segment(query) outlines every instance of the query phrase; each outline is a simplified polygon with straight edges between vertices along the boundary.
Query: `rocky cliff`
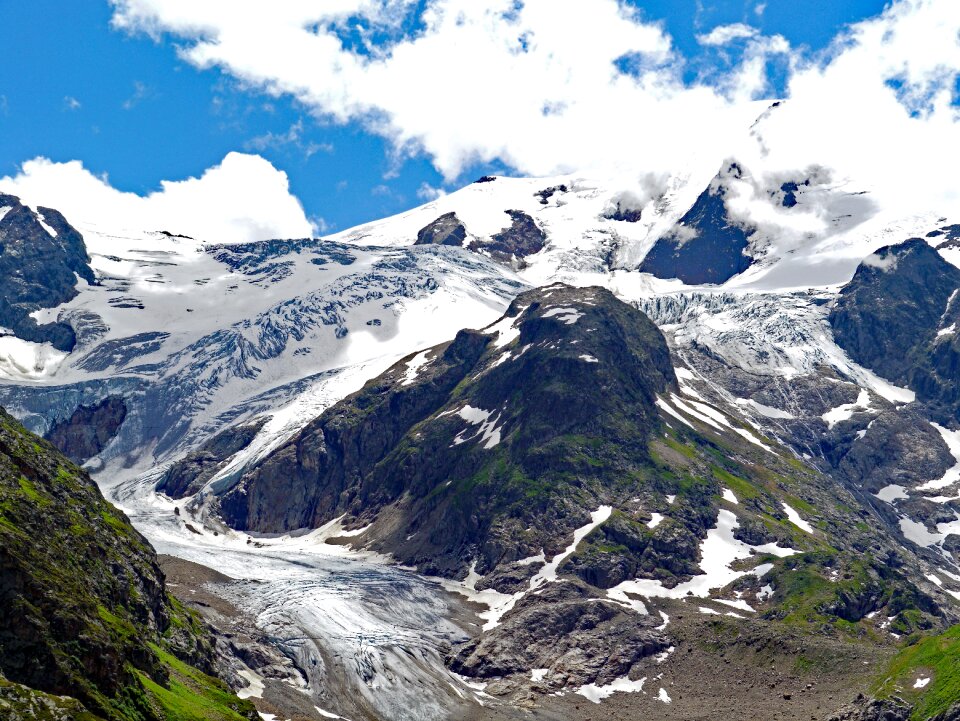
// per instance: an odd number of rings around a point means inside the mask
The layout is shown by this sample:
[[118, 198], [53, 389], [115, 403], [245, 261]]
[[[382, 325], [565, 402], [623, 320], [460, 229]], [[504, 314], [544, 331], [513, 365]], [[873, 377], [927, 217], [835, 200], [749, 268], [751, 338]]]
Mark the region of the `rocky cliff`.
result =
[[39, 325], [29, 314], [39, 309], [55, 307], [75, 297], [78, 276], [90, 284], [95, 282], [83, 238], [57, 210], [40, 207], [35, 211], [10, 195], [0, 194], [0, 279], [0, 326], [8, 329], [22, 339], [35, 342], [49, 342], [58, 350], [69, 351], [75, 346], [75, 333], [70, 325], [62, 323]]

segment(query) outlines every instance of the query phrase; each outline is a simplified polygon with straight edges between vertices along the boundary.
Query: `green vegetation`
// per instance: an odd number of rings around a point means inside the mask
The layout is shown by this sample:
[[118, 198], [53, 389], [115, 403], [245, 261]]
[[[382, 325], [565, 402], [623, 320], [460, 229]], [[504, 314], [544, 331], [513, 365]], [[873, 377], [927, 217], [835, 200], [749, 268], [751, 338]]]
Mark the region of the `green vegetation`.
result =
[[[911, 721], [922, 721], [944, 712], [960, 702], [960, 626], [954, 626], [943, 634], [921, 639], [899, 652], [890, 663], [881, 681], [876, 684], [875, 692], [878, 697], [898, 696], [915, 704]], [[929, 683], [922, 689], [913, 688], [919, 678], [930, 678]]]
[[249, 718], [250, 704], [237, 698], [222, 682], [191, 667], [155, 645], [150, 645], [169, 673], [169, 683], [165, 686], [159, 684], [141, 672], [137, 672], [139, 679], [145, 690], [150, 703], [164, 721], [245, 721]]
[[[213, 645], [198, 618], [167, 596], [154, 551], [121, 512], [108, 503], [85, 472], [68, 461], [49, 444], [32, 436], [0, 409], [0, 585], [12, 591], [0, 617], [0, 717], [6, 707], [19, 711], [24, 718], [49, 719], [53, 712], [78, 721], [232, 721], [257, 718], [253, 706], [233, 696], [225, 686], [186, 663], [210, 664]], [[45, 693], [53, 690], [68, 697], [48, 697]], [[34, 631], [24, 637], [24, 627]]]

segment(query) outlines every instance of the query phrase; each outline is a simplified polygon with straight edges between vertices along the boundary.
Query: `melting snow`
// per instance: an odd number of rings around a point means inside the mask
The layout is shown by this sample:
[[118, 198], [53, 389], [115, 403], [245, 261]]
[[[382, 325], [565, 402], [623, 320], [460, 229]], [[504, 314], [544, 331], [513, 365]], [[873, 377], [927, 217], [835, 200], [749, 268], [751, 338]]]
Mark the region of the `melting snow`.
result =
[[568, 307], [556, 307], [548, 310], [541, 316], [544, 318], [557, 317], [558, 320], [563, 322], [568, 325], [574, 324], [585, 314], [580, 312], [576, 308]]
[[910, 498], [904, 487], [896, 484], [891, 484], [886, 486], [874, 495], [879, 499], [889, 504], [893, 504], [896, 500], [904, 500]]
[[264, 678], [248, 668], [238, 672], [238, 675], [248, 681], [248, 686], [237, 691], [236, 694], [240, 699], [257, 698], [262, 698], [265, 687], [263, 682]]
[[665, 689], [661, 687], [658, 693], [658, 700], [666, 704], [671, 704], [672, 700]]
[[531, 682], [539, 682], [543, 680], [547, 675], [549, 673], [549, 669], [544, 668], [542, 669], [533, 669], [531, 672]]
[[757, 592], [756, 596], [758, 601], [761, 602], [773, 596], [773, 590], [772, 585], [766, 584]]
[[628, 676], [624, 676], [615, 680], [609, 684], [602, 686], [598, 686], [594, 684], [585, 685], [574, 692], [597, 704], [617, 692], [624, 693], [629, 693], [642, 692], [646, 677], [634, 681], [630, 680]]
[[651, 512], [651, 520], [646, 524], [649, 529], [654, 529], [659, 526], [664, 519], [664, 517], [661, 513]]
[[484, 449], [491, 449], [501, 442], [501, 430], [495, 427], [499, 419], [499, 415], [492, 422], [490, 418], [494, 412], [486, 411], [466, 405], [455, 414], [472, 425], [480, 425], [479, 431], [470, 437], [464, 437], [465, 430], [458, 434], [454, 440], [453, 445], [459, 445], [480, 435], [480, 442], [485, 442]]
[[954, 334], [956, 330], [956, 325], [955, 323], [947, 327], [942, 329], [937, 332], [937, 336], [940, 337]]
[[930, 677], [925, 677], [923, 678], [918, 678], [915, 682], [913, 688], [917, 689], [921, 689], [927, 686], [931, 680]]
[[476, 562], [473, 563], [466, 579], [461, 582], [440, 580], [441, 585], [449, 590], [465, 596], [470, 600], [487, 606], [488, 610], [477, 615], [486, 621], [482, 628], [485, 632], [498, 626], [504, 614], [511, 610], [518, 601], [528, 593], [535, 590], [544, 584], [556, 580], [558, 568], [569, 556], [573, 554], [581, 541], [591, 532], [609, 518], [612, 512], [612, 506], [601, 506], [598, 510], [591, 513], [591, 522], [575, 530], [573, 541], [565, 550], [558, 554], [530, 579], [528, 588], [513, 594], [505, 594], [492, 589], [476, 590], [476, 584], [482, 578], [475, 570]]
[[869, 391], [861, 389], [855, 402], [838, 406], [827, 412], [822, 415], [822, 419], [828, 424], [828, 428], [832, 429], [835, 425], [852, 417], [855, 411], [860, 410], [865, 411], [870, 409], [870, 396]]
[[483, 329], [483, 333], [497, 333], [498, 337], [493, 341], [493, 345], [498, 348], [503, 347], [519, 337], [521, 331], [514, 326], [519, 320], [526, 307], [520, 309], [516, 316], [505, 316], [498, 321]]
[[43, 228], [51, 237], [56, 238], [58, 235], [57, 231], [53, 228], [47, 223], [45, 218], [41, 212], [37, 211], [36, 216], [38, 221]]
[[419, 369], [429, 363], [428, 358], [431, 351], [427, 350], [418, 354], [406, 363], [407, 368], [405, 374], [404, 379], [401, 384], [403, 386], [411, 385], [416, 379], [419, 373]]
[[738, 398], [735, 402], [739, 405], [748, 406], [764, 417], [772, 419], [793, 419], [795, 416], [788, 412], [769, 406], [757, 402], [751, 399]]
[[941, 489], [957, 483], [960, 479], [960, 431], [952, 431], [933, 422], [932, 425], [940, 434], [957, 463], [952, 467], [946, 471], [945, 475], [939, 479], [930, 481], [918, 486], [916, 490], [920, 491]]
[[738, 500], [733, 491], [727, 488], [723, 488], [722, 494], [722, 498], [726, 501], [736, 505], [738, 504]]
[[591, 355], [587, 354], [583, 354], [578, 357], [588, 363], [599, 363], [598, 359]]
[[314, 707], [321, 716], [325, 718], [338, 719], [343, 719], [344, 717], [331, 712], [329, 712], [319, 707], [315, 706]]
[[668, 503], [668, 504], [672, 505], [675, 501], [676, 499], [676, 495], [666, 495], [665, 497]]
[[655, 404], [671, 416], [683, 423], [692, 429], [694, 429], [693, 425], [677, 411], [662, 399], [658, 398], [657, 399]]
[[735, 514], [722, 508], [718, 513], [717, 525], [708, 531], [707, 536], [700, 544], [701, 559], [699, 566], [703, 573], [671, 588], [666, 588], [660, 580], [646, 579], [637, 579], [625, 581], [607, 591], [608, 597], [629, 605], [637, 603], [629, 599], [628, 593], [649, 598], [661, 597], [679, 599], [689, 596], [708, 598], [711, 590], [725, 587], [735, 580], [749, 574], [762, 576], [772, 568], [772, 564], [763, 564], [750, 571], [738, 571], [731, 568], [734, 562], [748, 558], [755, 554], [771, 554], [781, 558], [796, 554], [794, 549], [781, 547], [774, 543], [752, 546], [734, 537], [733, 532], [739, 525]]
[[802, 518], [797, 511], [783, 501], [781, 505], [787, 515], [790, 522], [802, 530], [810, 534], [814, 534], [814, 530], [809, 523]]

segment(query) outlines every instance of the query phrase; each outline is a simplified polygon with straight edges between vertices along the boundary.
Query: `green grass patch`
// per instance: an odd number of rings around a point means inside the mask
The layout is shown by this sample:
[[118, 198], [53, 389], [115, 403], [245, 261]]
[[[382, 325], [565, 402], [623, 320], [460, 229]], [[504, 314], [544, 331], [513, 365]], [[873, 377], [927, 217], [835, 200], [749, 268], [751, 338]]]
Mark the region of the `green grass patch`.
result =
[[[925, 638], [904, 649], [891, 661], [882, 680], [876, 685], [875, 692], [879, 697], [900, 696], [916, 704], [910, 721], [919, 721], [930, 718], [947, 710], [955, 704], [960, 703], [960, 626], [954, 626], [943, 634]], [[914, 684], [917, 678], [928, 678], [932, 679], [924, 689], [915, 689]]]
[[167, 721], [247, 721], [254, 709], [251, 703], [240, 699], [233, 694], [225, 684], [184, 663], [155, 645], [150, 645], [169, 672], [170, 679], [168, 688], [161, 686], [141, 672], [136, 672], [159, 716]]

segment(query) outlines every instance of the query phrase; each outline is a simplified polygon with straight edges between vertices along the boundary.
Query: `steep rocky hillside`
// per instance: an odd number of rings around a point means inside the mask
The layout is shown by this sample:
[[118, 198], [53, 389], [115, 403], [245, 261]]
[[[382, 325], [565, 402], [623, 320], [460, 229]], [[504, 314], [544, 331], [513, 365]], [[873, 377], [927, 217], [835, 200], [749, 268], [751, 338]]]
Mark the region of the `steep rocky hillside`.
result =
[[196, 616], [168, 597], [154, 550], [118, 510], [106, 502], [89, 477], [46, 442], [27, 432], [5, 412], [0, 410], [0, 608], [0, 715], [5, 719], [81, 719], [85, 721], [183, 721], [256, 719], [253, 707], [235, 697], [223, 683], [212, 676], [216, 668], [212, 640]]
[[467, 677], [496, 682], [501, 694], [516, 692], [538, 668], [543, 690], [561, 694], [590, 685], [612, 689], [634, 677], [675, 643], [668, 619], [690, 599], [700, 604], [700, 612], [763, 620], [772, 635], [800, 632], [810, 638], [843, 640], [883, 649], [896, 637], [942, 628], [958, 617], [952, 599], [935, 586], [917, 587], [921, 562], [885, 532], [877, 516], [855, 494], [808, 466], [725, 407], [708, 402], [688, 383], [689, 369], [674, 370], [664, 337], [645, 315], [602, 289], [555, 285], [521, 294], [500, 321], [480, 332], [462, 331], [453, 342], [416, 353], [332, 408], [246, 474], [219, 499], [221, 516], [235, 528], [271, 532], [321, 526], [337, 519], [354, 529], [350, 541], [385, 551], [424, 572], [464, 580], [444, 582], [448, 588], [486, 606], [482, 633], [450, 653], [450, 667]]
[[909, 386], [921, 400], [936, 408], [939, 419], [960, 418], [960, 342], [956, 326], [960, 320], [960, 305], [956, 298], [960, 285], [960, 269], [945, 260], [925, 239], [913, 238], [902, 243], [882, 248], [862, 262], [851, 282], [842, 289], [829, 319], [838, 345], [846, 350], [853, 359], [891, 381]]

